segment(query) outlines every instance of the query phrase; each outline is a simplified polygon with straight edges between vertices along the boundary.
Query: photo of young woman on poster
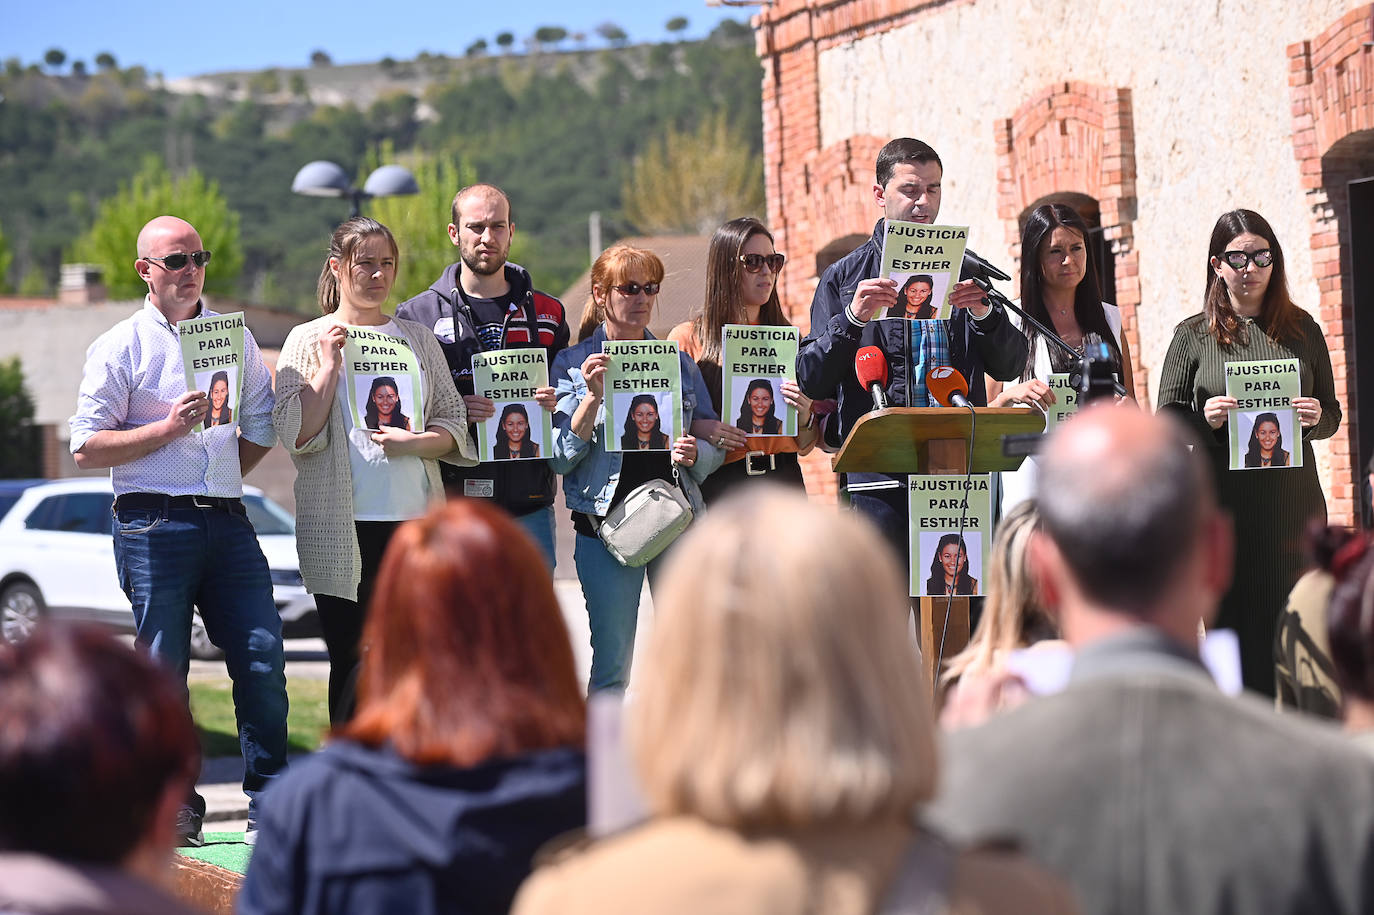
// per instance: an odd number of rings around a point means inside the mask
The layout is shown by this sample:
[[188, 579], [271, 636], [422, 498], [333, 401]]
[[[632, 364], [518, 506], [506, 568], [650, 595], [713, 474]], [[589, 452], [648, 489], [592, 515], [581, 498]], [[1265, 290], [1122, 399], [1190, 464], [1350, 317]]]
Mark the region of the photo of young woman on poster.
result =
[[1274, 412], [1265, 411], [1253, 414], [1241, 414], [1241, 423], [1253, 418], [1243, 463], [1246, 468], [1288, 467], [1290, 463], [1290, 453], [1283, 448], [1284, 438], [1279, 416]]
[[[671, 440], [671, 410], [661, 406], [653, 393], [642, 393], [632, 396], [626, 417], [621, 440], [621, 449], [625, 451], [646, 450], [669, 450]], [[662, 421], [664, 415], [669, 417], [669, 431], [664, 431]]]
[[368, 394], [364, 414], [364, 424], [367, 429], [379, 430], [384, 426], [393, 427], [413, 431], [409, 418], [405, 413], [397, 380], [391, 376], [377, 376], [372, 380]]
[[[948, 595], [971, 596], [979, 594], [979, 582], [971, 573], [971, 558], [966, 540], [957, 533], [940, 533], [921, 534], [923, 550], [930, 550], [931, 541], [935, 540], [930, 569], [930, 576], [926, 584], [925, 594], [935, 596]], [[979, 540], [976, 534], [973, 539]]]
[[937, 316], [938, 302], [935, 296], [935, 279], [929, 274], [916, 274], [909, 277], [898, 290], [897, 304], [890, 309], [886, 316], [914, 320], [931, 320]]
[[775, 405], [780, 395], [776, 389], [777, 381], [761, 378], [749, 380], [740, 403], [739, 413], [735, 426], [749, 435], [782, 435], [782, 423], [775, 411]]
[[514, 459], [528, 459], [541, 457], [541, 443], [535, 440], [536, 432], [530, 421], [530, 409], [539, 410], [537, 404], [532, 408], [527, 404], [519, 402], [512, 402], [505, 405], [496, 428], [493, 451], [493, 458], [497, 460]]

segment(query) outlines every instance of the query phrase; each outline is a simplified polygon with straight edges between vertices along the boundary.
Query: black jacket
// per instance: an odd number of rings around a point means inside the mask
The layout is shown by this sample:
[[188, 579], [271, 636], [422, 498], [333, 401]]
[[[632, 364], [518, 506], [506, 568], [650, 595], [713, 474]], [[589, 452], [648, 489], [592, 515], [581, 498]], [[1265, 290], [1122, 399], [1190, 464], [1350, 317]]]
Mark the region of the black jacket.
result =
[[418, 915], [504, 915], [531, 869], [534, 853], [549, 840], [584, 827], [586, 820], [585, 756], [581, 750], [566, 748], [541, 750], [461, 768], [444, 765], [419, 766], [400, 757], [387, 747], [372, 749], [347, 740], [337, 740], [291, 768], [265, 796], [256, 850], [237, 901], [240, 915], [406, 912]]
[[[872, 408], [872, 396], [858, 382], [854, 368], [855, 355], [861, 346], [875, 345], [881, 349], [888, 360], [889, 378], [886, 393], [889, 406], [906, 406], [911, 385], [911, 323], [906, 320], [875, 320], [857, 328], [844, 313], [860, 281], [879, 276], [884, 224], [880, 218], [869, 240], [825, 270], [815, 293], [811, 309], [811, 331], [801, 342], [797, 362], [798, 385], [813, 399], [838, 399], [839, 437], [842, 441], [860, 418]], [[985, 372], [998, 380], [1017, 380], [1026, 365], [1027, 345], [1025, 336], [1009, 322], [1002, 307], [997, 306], [981, 321], [973, 320], [967, 309], [959, 309], [946, 321], [952, 366], [968, 379], [972, 404], [986, 406]], [[886, 475], [850, 474], [875, 479], [891, 479]]]
[[[458, 286], [458, 263], [451, 264], [429, 289], [398, 306], [397, 316], [419, 322], [433, 330], [442, 347], [459, 394], [474, 395], [472, 357], [482, 350], [470, 308]], [[445, 486], [459, 494], [489, 497], [518, 516], [553, 504], [556, 478], [547, 461], [498, 461], [465, 468], [440, 464]], [[504, 271], [520, 309], [506, 316], [502, 349], [544, 347], [550, 370], [556, 355], [568, 345], [570, 334], [563, 307], [559, 300], [534, 289], [528, 272], [517, 264], [506, 263]]]

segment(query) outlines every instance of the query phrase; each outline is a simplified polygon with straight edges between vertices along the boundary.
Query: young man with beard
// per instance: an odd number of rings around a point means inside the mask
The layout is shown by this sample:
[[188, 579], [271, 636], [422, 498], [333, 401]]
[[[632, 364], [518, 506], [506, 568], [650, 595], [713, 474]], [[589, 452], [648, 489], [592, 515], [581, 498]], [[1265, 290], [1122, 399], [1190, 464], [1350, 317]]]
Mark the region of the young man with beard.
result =
[[[475, 395], [472, 362], [474, 353], [503, 349], [544, 347], [549, 367], [571, 336], [560, 301], [534, 289], [527, 270], [507, 261], [513, 229], [509, 199], [502, 190], [490, 184], [476, 184], [461, 189], [454, 197], [448, 233], [461, 258], [449, 266], [428, 290], [400, 305], [396, 315], [431, 326], [444, 351], [455, 383], [465, 402], [470, 422], [488, 419], [496, 413], [493, 400]], [[450, 495], [491, 499], [514, 516], [542, 548], [552, 570], [555, 562], [553, 511], [555, 476], [547, 461], [491, 461], [469, 468], [441, 467]], [[535, 400], [551, 413], [555, 405], [554, 388], [540, 387]]]

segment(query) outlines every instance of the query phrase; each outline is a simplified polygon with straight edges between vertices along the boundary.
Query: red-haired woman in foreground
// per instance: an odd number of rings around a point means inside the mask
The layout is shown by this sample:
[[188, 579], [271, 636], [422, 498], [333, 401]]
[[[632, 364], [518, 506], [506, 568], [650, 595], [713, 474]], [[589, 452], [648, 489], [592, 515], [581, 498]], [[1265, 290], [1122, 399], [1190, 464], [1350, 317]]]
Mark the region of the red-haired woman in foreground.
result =
[[292, 767], [265, 804], [259, 841], [238, 902], [240, 913], [408, 912], [505, 913], [540, 844], [585, 824], [585, 713], [568, 638], [545, 562], [534, 543], [505, 513], [472, 500], [458, 500], [398, 529], [383, 560], [365, 631], [365, 651], [355, 716], [320, 753]]

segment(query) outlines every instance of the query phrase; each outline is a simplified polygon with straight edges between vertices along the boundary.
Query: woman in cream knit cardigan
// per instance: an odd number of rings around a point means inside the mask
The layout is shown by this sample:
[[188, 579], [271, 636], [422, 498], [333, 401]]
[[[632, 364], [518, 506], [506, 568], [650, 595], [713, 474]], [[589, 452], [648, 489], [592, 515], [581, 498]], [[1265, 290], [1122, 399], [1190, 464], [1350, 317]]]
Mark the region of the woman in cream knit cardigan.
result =
[[[425, 326], [385, 315], [381, 309], [394, 281], [398, 256], [395, 240], [383, 224], [357, 216], [338, 226], [318, 285], [323, 316], [295, 328], [286, 339], [278, 364], [273, 417], [277, 434], [296, 465], [297, 544], [302, 578], [315, 599], [331, 662], [329, 696], [330, 722], [339, 723], [351, 716], [351, 679], [358, 662], [359, 642], [373, 580], [390, 536], [400, 522], [424, 515], [429, 505], [445, 498], [436, 460], [469, 466], [477, 462], [477, 451], [468, 434], [464, 403], [455, 388], [437, 340]], [[418, 407], [423, 410], [423, 432], [389, 427], [365, 429], [355, 393], [343, 382], [345, 346], [351, 333], [370, 332], [400, 339], [395, 347], [409, 349], [418, 364]], [[399, 405], [416, 416], [415, 390]]]

